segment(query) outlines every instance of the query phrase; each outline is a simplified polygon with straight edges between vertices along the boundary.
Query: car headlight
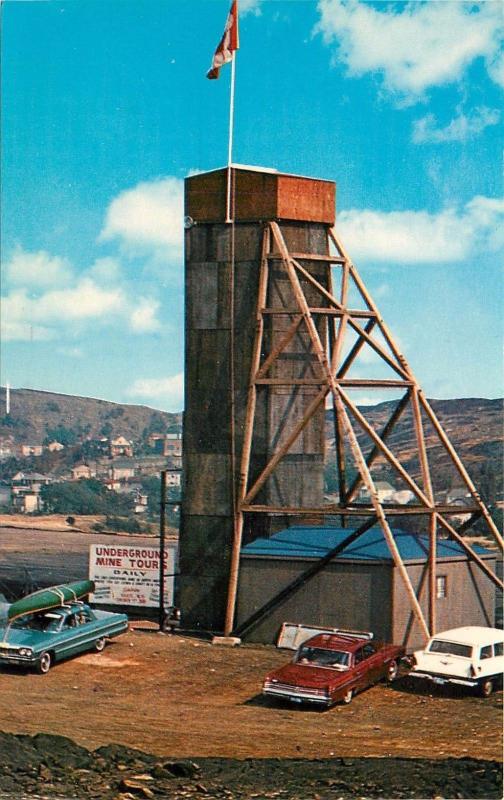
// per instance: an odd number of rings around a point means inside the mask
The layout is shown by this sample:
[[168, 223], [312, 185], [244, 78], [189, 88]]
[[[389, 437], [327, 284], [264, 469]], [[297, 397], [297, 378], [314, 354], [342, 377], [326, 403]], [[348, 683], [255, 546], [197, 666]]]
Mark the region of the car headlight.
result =
[[20, 656], [25, 657], [31, 657], [33, 654], [33, 650], [30, 648], [20, 648], [19, 653]]

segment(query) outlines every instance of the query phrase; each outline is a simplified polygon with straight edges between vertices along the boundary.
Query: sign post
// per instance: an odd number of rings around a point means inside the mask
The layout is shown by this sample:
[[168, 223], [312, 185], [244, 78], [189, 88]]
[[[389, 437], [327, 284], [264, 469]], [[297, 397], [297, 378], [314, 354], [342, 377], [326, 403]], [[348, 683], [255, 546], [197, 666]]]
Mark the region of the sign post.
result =
[[[166, 472], [164, 469], [161, 473], [160, 504], [160, 532], [159, 536], [160, 542], [160, 554], [164, 554], [165, 549], [166, 503]], [[162, 555], [159, 560], [159, 616], [158, 621], [160, 633], [164, 630], [165, 620], [164, 578], [164, 559]]]

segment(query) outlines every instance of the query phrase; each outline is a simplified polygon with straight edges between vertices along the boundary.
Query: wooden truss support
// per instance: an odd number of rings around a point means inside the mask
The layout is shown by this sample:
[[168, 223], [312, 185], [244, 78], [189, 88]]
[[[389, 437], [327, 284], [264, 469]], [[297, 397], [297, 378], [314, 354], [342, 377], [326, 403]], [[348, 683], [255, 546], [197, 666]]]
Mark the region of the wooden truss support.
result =
[[[245, 514], [308, 516], [322, 519], [328, 515], [340, 515], [343, 526], [348, 518], [359, 517], [368, 519], [339, 546], [313, 565], [235, 630], [241, 634], [255, 625], [271, 610], [314, 575], [351, 541], [377, 523], [381, 529], [410, 601], [412, 610], [425, 637], [436, 631], [436, 571], [438, 531], [440, 527], [461, 546], [468, 556], [496, 586], [503, 584], [461, 535], [478, 519], [483, 518], [501, 550], [504, 542], [469, 476], [421, 390], [405, 358], [400, 351], [350, 258], [333, 230], [328, 230], [327, 254], [289, 253], [278, 222], [265, 224], [256, 312], [256, 333], [253, 347], [238, 485], [225, 631], [233, 632], [240, 554]], [[336, 463], [340, 492], [340, 503], [304, 508], [254, 502], [259, 493], [329, 395], [332, 399]], [[250, 476], [257, 392], [274, 386], [311, 387], [318, 389], [283, 441], [275, 449], [257, 475]], [[428, 616], [426, 620], [391, 530], [389, 519], [411, 515], [426, 517], [429, 540], [428, 563]], [[446, 452], [472, 497], [473, 505], [463, 509], [471, 518], [457, 529], [445, 517], [460, 515], [460, 506], [435, 501], [423, 424], [423, 413], [432, 424]], [[378, 435], [345, 390], [356, 387], [405, 390], [403, 395]], [[307, 335], [318, 367], [315, 377], [272, 377], [270, 371], [295, 337], [302, 332]], [[411, 409], [420, 474], [416, 479], [405, 469], [386, 443], [406, 409]], [[405, 506], [381, 501], [370, 469], [379, 458], [385, 461], [413, 493], [416, 501]], [[269, 263], [281, 262], [295, 301], [292, 308], [268, 307]], [[364, 347], [370, 347], [382, 362], [396, 373], [396, 379], [366, 379], [349, 374]], [[265, 319], [275, 315], [290, 316], [290, 324], [268, 354], [264, 352]], [[327, 288], [300, 262], [321, 262], [327, 265]], [[345, 466], [348, 455], [345, 444], [359, 473], [349, 486]], [[348, 308], [350, 284], [357, 292], [366, 309]], [[355, 430], [372, 442], [372, 447], [365, 458]], [[333, 288], [332, 267], [342, 272], [339, 297]], [[321, 297], [319, 303], [308, 303], [302, 282]], [[354, 498], [362, 485], [366, 488], [370, 503], [357, 503]], [[348, 332], [357, 337], [347, 353], [343, 355]], [[382, 341], [376, 339], [377, 330]]]

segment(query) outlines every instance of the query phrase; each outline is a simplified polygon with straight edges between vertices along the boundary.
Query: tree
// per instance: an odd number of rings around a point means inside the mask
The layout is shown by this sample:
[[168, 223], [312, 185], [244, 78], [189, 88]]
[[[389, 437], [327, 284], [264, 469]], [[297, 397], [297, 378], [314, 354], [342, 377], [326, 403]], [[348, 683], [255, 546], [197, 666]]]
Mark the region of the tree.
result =
[[75, 430], [71, 428], [68, 428], [62, 425], [58, 425], [57, 427], [53, 428], [46, 426], [46, 432], [47, 434], [44, 440], [44, 444], [48, 444], [53, 441], [56, 441], [66, 446], [72, 445], [76, 443], [78, 436]]
[[130, 514], [133, 509], [133, 499], [131, 495], [121, 495], [108, 489], [95, 479], [90, 479], [74, 482], [63, 482], [46, 485], [41, 488], [41, 496], [45, 510], [53, 513], [90, 515], [91, 514]]

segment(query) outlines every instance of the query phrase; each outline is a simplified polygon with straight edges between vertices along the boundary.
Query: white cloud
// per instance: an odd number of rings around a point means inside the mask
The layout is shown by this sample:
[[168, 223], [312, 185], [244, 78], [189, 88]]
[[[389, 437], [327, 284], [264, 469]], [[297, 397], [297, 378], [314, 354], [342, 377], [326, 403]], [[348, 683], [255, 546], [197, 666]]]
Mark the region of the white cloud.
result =
[[99, 238], [103, 241], [117, 239], [128, 254], [148, 253], [172, 260], [181, 259], [183, 250], [183, 181], [172, 177], [167, 177], [149, 182], [139, 183], [136, 187], [124, 191], [114, 198], [107, 209], [105, 223]]
[[120, 288], [106, 289], [99, 287], [92, 279], [84, 277], [74, 288], [58, 291], [52, 291], [45, 294], [36, 300], [32, 300], [32, 314], [37, 315], [40, 319], [56, 321], [61, 320], [80, 320], [94, 318], [100, 318], [110, 314], [119, 313], [125, 301], [123, 292]]
[[413, 130], [412, 139], [414, 143], [438, 143], [456, 141], [464, 141], [474, 138], [483, 131], [486, 127], [495, 125], [499, 123], [501, 115], [499, 109], [491, 109], [484, 106], [475, 109], [467, 115], [461, 112], [444, 127], [437, 127], [435, 118], [433, 114], [428, 114], [422, 118], [417, 120], [413, 124]]
[[500, 86], [504, 88], [504, 51], [501, 51], [494, 60], [489, 63], [488, 68], [489, 74], [493, 81]]
[[18, 246], [5, 265], [5, 277], [10, 284], [34, 287], [45, 287], [67, 285], [73, 277], [73, 271], [71, 265], [66, 259], [56, 256], [52, 256], [45, 251], [28, 252]]
[[160, 302], [156, 300], [142, 297], [138, 301], [138, 303], [132, 312], [130, 322], [132, 330], [138, 333], [149, 333], [157, 331], [161, 328], [160, 323], [156, 316], [160, 306]]
[[115, 283], [119, 283], [122, 278], [122, 273], [121, 266], [117, 259], [110, 257], [97, 259], [87, 272], [88, 276], [100, 283], [104, 284]]
[[244, 16], [247, 14], [251, 13], [257, 16], [261, 16], [261, 11], [260, 7], [263, 0], [240, 0], [239, 5], [239, 15]]
[[89, 279], [83, 279], [74, 288], [47, 291], [38, 297], [29, 296], [25, 288], [14, 291], [2, 299], [2, 321], [3, 335], [9, 339], [18, 338], [27, 339], [31, 337], [24, 332], [37, 329], [43, 333], [36, 338], [49, 338], [49, 328], [61, 329], [70, 323], [93, 320], [119, 312], [124, 301], [124, 297], [120, 289], [110, 291], [104, 290], [97, 286]]
[[[101, 259], [76, 278], [69, 264], [65, 263], [68, 280], [72, 277], [71, 285], [60, 288], [41, 286], [34, 287], [30, 269], [25, 269], [25, 285], [15, 287], [1, 299], [2, 310], [1, 319], [1, 335], [5, 341], [50, 340], [65, 333], [74, 335], [86, 328], [110, 325], [120, 323], [136, 334], [152, 333], [160, 329], [160, 323], [156, 316], [161, 304], [157, 300], [142, 296], [138, 297], [128, 285], [121, 280], [120, 264], [113, 259]], [[16, 255], [17, 263], [33, 264], [32, 255], [19, 249]], [[35, 259], [37, 264], [58, 264], [64, 260], [44, 253], [44, 259]], [[56, 276], [58, 267], [54, 267], [52, 275]]]
[[146, 402], [150, 402], [155, 401], [157, 405], [162, 405], [168, 410], [172, 410], [177, 411], [183, 408], [184, 382], [184, 377], [183, 373], [179, 373], [172, 376], [164, 378], [149, 378], [137, 379], [133, 384], [128, 391], [129, 396], [142, 398]]
[[355, 259], [364, 259], [372, 261], [390, 261], [407, 263], [451, 262], [465, 259], [475, 252], [494, 252], [504, 245], [504, 200], [476, 196], [463, 209], [447, 208], [436, 214], [431, 214], [425, 211], [399, 211], [386, 213], [368, 210], [353, 209], [341, 212], [338, 217], [338, 229], [349, 251]]
[[468, 66], [477, 58], [485, 57], [491, 79], [499, 81], [499, 68], [495, 61], [502, 30], [501, 6], [499, 2], [468, 3], [462, 2], [409, 2], [402, 4], [383, 4], [383, 10], [360, 0], [319, 0], [320, 21], [315, 31], [322, 33], [325, 43], [337, 45], [337, 59], [346, 64], [350, 76], [360, 76], [370, 72], [383, 75], [385, 88], [410, 100], [419, 99], [431, 87], [448, 84], [460, 79]]

